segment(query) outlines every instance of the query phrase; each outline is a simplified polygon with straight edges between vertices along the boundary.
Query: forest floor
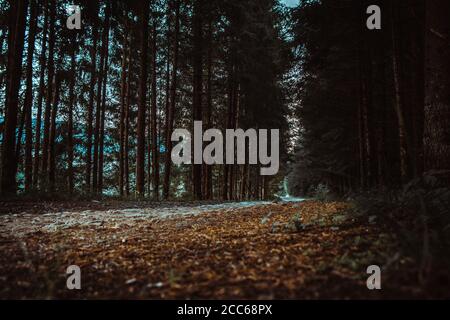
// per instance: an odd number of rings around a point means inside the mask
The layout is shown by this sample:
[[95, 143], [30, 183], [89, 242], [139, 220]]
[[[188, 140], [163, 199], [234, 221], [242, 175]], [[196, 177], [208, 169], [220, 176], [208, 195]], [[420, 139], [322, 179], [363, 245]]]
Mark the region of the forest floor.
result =
[[[322, 202], [309, 200], [302, 202], [272, 203], [268, 202], [254, 203], [165, 204], [105, 202], [92, 202], [65, 204], [41, 203], [2, 204], [0, 219], [0, 298], [29, 298], [102, 299], [106, 298], [169, 299], [210, 299], [214, 298], [249, 299], [308, 299], [327, 298], [372, 299], [448, 297], [449, 270], [442, 270], [437, 282], [425, 284], [418, 282], [417, 261], [400, 253], [400, 241], [390, 227], [375, 217], [360, 215], [350, 202]], [[379, 265], [382, 269], [382, 290], [368, 290], [366, 285], [368, 265]], [[67, 290], [66, 285], [66, 267], [77, 264], [81, 269], [81, 290]]]

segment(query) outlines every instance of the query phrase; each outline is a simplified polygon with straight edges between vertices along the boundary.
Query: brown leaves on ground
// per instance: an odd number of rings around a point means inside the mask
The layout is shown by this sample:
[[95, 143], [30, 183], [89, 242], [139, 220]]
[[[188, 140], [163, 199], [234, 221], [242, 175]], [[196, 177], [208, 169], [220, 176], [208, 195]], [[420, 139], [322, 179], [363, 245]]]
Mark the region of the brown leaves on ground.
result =
[[[0, 237], [0, 298], [177, 298], [186, 299], [209, 298], [265, 299], [280, 298], [383, 298], [420, 296], [420, 290], [411, 291], [409, 272], [398, 272], [399, 267], [406, 270], [411, 261], [400, 257], [396, 251], [396, 238], [380, 231], [380, 227], [354, 215], [348, 203], [307, 201], [302, 203], [274, 204], [222, 212], [212, 212], [163, 220], [143, 219], [138, 223], [123, 224], [105, 223], [93, 226], [76, 226], [56, 232], [36, 232], [21, 239]], [[383, 291], [369, 291], [366, 286], [366, 267], [372, 264], [383, 266]], [[82, 290], [66, 290], [66, 267], [73, 264], [80, 266], [82, 274]]]

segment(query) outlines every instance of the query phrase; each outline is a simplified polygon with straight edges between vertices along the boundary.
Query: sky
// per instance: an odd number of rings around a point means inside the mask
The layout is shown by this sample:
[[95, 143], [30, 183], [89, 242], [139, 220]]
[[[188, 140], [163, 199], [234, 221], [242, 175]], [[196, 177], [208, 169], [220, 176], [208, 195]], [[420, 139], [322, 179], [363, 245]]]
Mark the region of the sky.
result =
[[294, 7], [298, 5], [299, 0], [282, 0], [283, 3], [290, 7]]

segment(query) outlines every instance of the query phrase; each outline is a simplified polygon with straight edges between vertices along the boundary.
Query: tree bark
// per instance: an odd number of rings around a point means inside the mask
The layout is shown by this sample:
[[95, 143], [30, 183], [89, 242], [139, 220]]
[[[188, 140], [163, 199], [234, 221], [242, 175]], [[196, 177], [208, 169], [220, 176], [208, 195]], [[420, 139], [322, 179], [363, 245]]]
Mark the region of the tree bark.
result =
[[94, 193], [97, 194], [98, 192], [98, 176], [99, 154], [100, 129], [101, 123], [102, 97], [102, 93], [104, 77], [104, 66], [106, 53], [108, 49], [107, 45], [109, 30], [109, 14], [105, 14], [105, 20], [103, 25], [102, 38], [102, 45], [100, 55], [100, 61], [97, 80], [97, 87], [96, 104], [95, 117], [94, 138], [93, 153], [92, 176], [92, 188]]
[[[123, 41], [122, 56], [121, 79], [121, 98], [120, 121], [119, 127], [120, 133], [120, 139], [119, 162], [119, 192], [120, 196], [124, 196], [124, 179], [125, 171], [124, 173], [125, 153], [125, 132], [126, 122], [125, 115], [127, 107], [127, 89], [128, 85], [127, 76], [128, 69], [127, 68], [127, 62], [130, 58], [128, 55], [128, 35], [129, 34], [125, 33]], [[127, 30], [127, 23], [124, 29]]]
[[153, 196], [156, 201], [160, 200], [159, 199], [159, 152], [158, 148], [157, 111], [157, 33], [156, 18], [154, 18], [153, 23], [152, 50], [152, 77], [151, 90], [152, 94], [151, 103], [151, 143], [152, 155], [151, 159], [152, 163], [153, 183]]
[[[94, 102], [95, 96], [95, 90], [94, 90], [97, 79], [96, 74], [96, 66], [98, 31], [95, 25], [92, 29], [92, 40], [93, 44], [91, 50], [91, 75], [89, 91], [89, 102], [87, 107], [86, 132], [86, 171], [85, 175], [86, 191], [88, 194], [92, 191], [91, 186], [92, 154], [93, 117]], [[98, 7], [95, 8], [96, 14], [98, 14]]]
[[51, 111], [51, 107], [53, 91], [53, 87], [55, 75], [54, 58], [53, 54], [55, 46], [55, 42], [56, 4], [54, 0], [49, 1], [50, 11], [50, 19], [49, 42], [49, 54], [48, 63], [47, 70], [48, 68], [47, 85], [47, 94], [45, 107], [44, 124], [44, 134], [42, 154], [42, 166], [41, 173], [42, 171], [43, 188], [46, 189], [48, 181], [48, 162], [50, 131]]
[[[54, 78], [54, 82], [55, 82], [51, 115], [50, 128], [49, 140], [48, 159], [49, 168], [48, 172], [49, 190], [54, 193], [55, 190], [55, 185], [56, 163], [56, 148], [55, 144], [56, 136], [56, 129], [57, 125], [56, 121], [60, 96], [61, 74], [57, 73]], [[59, 62], [58, 65], [62, 65]]]
[[39, 90], [37, 106], [36, 125], [34, 157], [33, 179], [32, 179], [34, 188], [38, 189], [39, 185], [40, 158], [41, 140], [41, 134], [42, 112], [43, 99], [45, 95], [45, 73], [47, 65], [46, 62], [47, 37], [48, 23], [49, 17], [47, 4], [48, 5], [49, 1], [45, 1], [43, 9], [44, 16], [43, 31], [41, 46], [40, 61], [40, 71]]
[[124, 177], [125, 187], [125, 194], [127, 197], [130, 195], [129, 172], [129, 145], [130, 123], [130, 119], [131, 97], [131, 62], [132, 58], [131, 51], [131, 44], [128, 49], [128, 57], [129, 55], [128, 64], [128, 78], [126, 88], [126, 95], [125, 120], [124, 145], [124, 171], [125, 179]]
[[[212, 38], [213, 34], [211, 16], [208, 25], [208, 39], [207, 62], [207, 78], [206, 101], [206, 107], [204, 116], [205, 118], [205, 131], [211, 128], [212, 102], [212, 45], [213, 47]], [[204, 164], [203, 171], [204, 182], [203, 186], [205, 199], [212, 199], [212, 166], [210, 165]]]
[[71, 77], [69, 91], [68, 127], [67, 140], [68, 171], [68, 190], [71, 195], [74, 190], [74, 172], [73, 168], [74, 154], [73, 129], [73, 111], [75, 103], [75, 89], [76, 67], [76, 41], [77, 37], [76, 33], [73, 33], [72, 36], [73, 47], [71, 49], [71, 72], [70, 70]]
[[100, 137], [98, 173], [98, 183], [97, 190], [98, 194], [102, 195], [103, 191], [103, 185], [104, 163], [104, 152], [105, 130], [106, 102], [106, 90], [108, 77], [109, 57], [109, 44], [110, 22], [110, 16], [111, 12], [110, 3], [108, 3], [106, 10], [106, 28], [107, 30], [105, 50], [104, 56], [105, 54], [103, 69], [103, 78], [102, 101], [101, 112], [100, 133]]
[[27, 71], [26, 80], [26, 91], [24, 104], [25, 122], [25, 133], [26, 137], [25, 146], [25, 191], [30, 191], [32, 187], [32, 139], [33, 141], [32, 132], [32, 113], [33, 91], [33, 62], [37, 24], [37, 11], [38, 7], [35, 0], [31, 0], [30, 17], [30, 23], [28, 35]]
[[[202, 11], [202, 7], [203, 5], [202, 0], [195, 0], [194, 5], [193, 30], [194, 34], [193, 63], [193, 121], [203, 121], [202, 109], [203, 63], [203, 58]], [[202, 164], [193, 164], [193, 187], [194, 199], [199, 200], [203, 199], [202, 192]]]
[[394, 87], [394, 106], [397, 117], [398, 125], [399, 144], [400, 164], [400, 174], [402, 182], [406, 182], [408, 174], [407, 169], [408, 160], [407, 141], [407, 134], [403, 110], [400, 87], [400, 70], [398, 61], [399, 55], [399, 49], [397, 40], [396, 25], [396, 18], [394, 4], [392, 6], [391, 27], [392, 53], [392, 60]]
[[16, 191], [16, 177], [17, 165], [15, 153], [16, 138], [15, 133], [17, 123], [18, 105], [18, 96], [20, 84], [22, 67], [22, 59], [24, 42], [25, 24], [28, 4], [28, 0], [17, 0], [10, 3], [9, 19], [10, 18], [8, 50], [7, 85], [5, 111], [5, 127], [3, 140], [2, 163], [1, 190], [3, 194], [14, 194]]
[[173, 63], [172, 76], [172, 81], [170, 91], [170, 99], [169, 108], [166, 113], [166, 147], [165, 170], [163, 192], [163, 196], [166, 201], [169, 197], [170, 189], [171, 165], [171, 158], [172, 144], [171, 137], [173, 129], [176, 101], [177, 81], [179, 46], [180, 18], [180, 0], [175, 0], [175, 26], [174, 49]]
[[137, 128], [136, 176], [136, 194], [141, 197], [144, 196], [145, 190], [145, 132], [146, 110], [146, 95], [148, 71], [147, 68], [148, 42], [149, 6], [149, 0], [144, 0], [144, 7], [141, 12], [141, 31], [140, 74], [138, 111]]

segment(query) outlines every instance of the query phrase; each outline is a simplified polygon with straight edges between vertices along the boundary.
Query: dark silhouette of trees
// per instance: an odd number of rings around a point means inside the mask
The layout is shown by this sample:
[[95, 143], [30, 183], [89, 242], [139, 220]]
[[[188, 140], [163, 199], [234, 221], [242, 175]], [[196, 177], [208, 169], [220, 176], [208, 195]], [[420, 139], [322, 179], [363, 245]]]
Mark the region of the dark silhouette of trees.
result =
[[[0, 125], [2, 141], [1, 195], [21, 193], [80, 194], [96, 197], [111, 195], [148, 197], [154, 199], [238, 200], [267, 198], [279, 191], [283, 177], [290, 171], [298, 192], [305, 192], [323, 184], [339, 193], [377, 189], [397, 188], [431, 170], [447, 174], [449, 149], [449, 88], [448, 3], [441, 0], [376, 1], [382, 11], [382, 30], [367, 30], [366, 25], [368, 0], [351, 0], [336, 6], [332, 0], [302, 2], [296, 9], [288, 9], [275, 0], [233, 0], [95, 1], [79, 0], [83, 17], [81, 30], [66, 29], [66, 4], [59, 0], [19, 0], [0, 5], [0, 47], [0, 64], [3, 68]], [[171, 136], [175, 128], [192, 129], [193, 121], [203, 121], [203, 129], [280, 129], [280, 174], [262, 177], [258, 164], [193, 165], [173, 165]]]

